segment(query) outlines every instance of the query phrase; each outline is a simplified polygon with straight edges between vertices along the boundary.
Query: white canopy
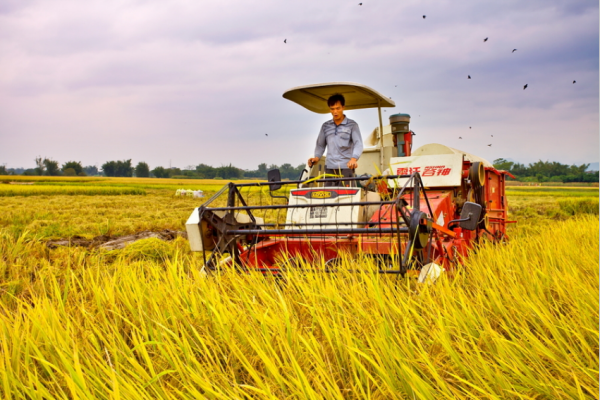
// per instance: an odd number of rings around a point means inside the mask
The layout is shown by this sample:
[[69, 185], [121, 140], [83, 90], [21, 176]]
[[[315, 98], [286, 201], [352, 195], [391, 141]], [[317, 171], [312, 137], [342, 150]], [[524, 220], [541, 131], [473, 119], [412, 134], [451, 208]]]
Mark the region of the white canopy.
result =
[[330, 112], [329, 108], [327, 104], [327, 99], [334, 94], [342, 94], [345, 99], [345, 107], [347, 110], [383, 107], [395, 107], [394, 101], [371, 88], [365, 85], [349, 82], [331, 82], [329, 83], [315, 84], [296, 87], [290, 89], [283, 93], [283, 97], [296, 103], [311, 111], [318, 113], [325, 114]]

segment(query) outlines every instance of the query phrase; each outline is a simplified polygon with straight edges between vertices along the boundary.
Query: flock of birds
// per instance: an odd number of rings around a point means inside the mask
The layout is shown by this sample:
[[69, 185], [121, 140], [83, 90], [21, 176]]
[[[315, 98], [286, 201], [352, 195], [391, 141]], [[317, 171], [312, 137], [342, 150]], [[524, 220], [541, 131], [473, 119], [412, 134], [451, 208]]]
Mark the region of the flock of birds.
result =
[[[488, 41], [489, 39], [489, 37], [487, 37], [483, 39], [483, 41], [484, 43]], [[523, 90], [527, 89], [528, 85], [529, 84], [525, 84], [523, 88]], [[514, 48], [511, 53], [513, 53], [517, 51], [518, 49]], [[472, 75], [467, 75], [467, 79], [472, 79], [471, 76]], [[576, 80], [573, 80], [572, 84], [576, 84]], [[427, 15], [423, 15], [423, 19], [425, 19]], [[492, 144], [491, 144], [486, 145], [491, 148]], [[468, 129], [472, 129], [471, 125]], [[462, 137], [457, 138], [460, 139], [462, 139]], [[490, 136], [493, 137], [493, 135]]]
[[[489, 39], [489, 37], [487, 37], [483, 39], [483, 41], [484, 43], [488, 41]], [[523, 90], [527, 89], [528, 88], [528, 84], [525, 84], [523, 88]], [[514, 48], [511, 53], [513, 53], [517, 51], [518, 49]], [[283, 40], [284, 44], [287, 44], [287, 38]], [[471, 75], [467, 75], [468, 80], [469, 79], [473, 79], [471, 77]], [[363, 4], [362, 2], [357, 4], [360, 6], [364, 5]], [[576, 84], [576, 80], [573, 80], [572, 84]], [[426, 15], [423, 15], [422, 18], [425, 19], [426, 19]], [[488, 144], [488, 147], [491, 147], [492, 145], [493, 144]], [[384, 110], [385, 113], [388, 110]], [[469, 129], [472, 129], [472, 127], [469, 127]], [[265, 136], [268, 136], [268, 134], [265, 134]], [[459, 137], [459, 139], [462, 139], [462, 137]], [[394, 86], [397, 87], [397, 85]], [[493, 137], [493, 135], [490, 136]]]

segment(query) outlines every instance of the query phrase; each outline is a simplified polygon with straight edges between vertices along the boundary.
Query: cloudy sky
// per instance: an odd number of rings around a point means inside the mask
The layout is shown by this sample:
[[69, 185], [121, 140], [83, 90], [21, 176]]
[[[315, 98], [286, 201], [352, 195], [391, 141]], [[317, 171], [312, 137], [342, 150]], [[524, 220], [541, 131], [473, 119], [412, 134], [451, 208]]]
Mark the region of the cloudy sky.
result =
[[[328, 116], [315, 114], [281, 97], [284, 91], [294, 86], [332, 81], [352, 81], [367, 85], [396, 100], [396, 108], [385, 111], [384, 118], [398, 111], [412, 115], [411, 127], [416, 133], [415, 146], [433, 142], [446, 144], [492, 160], [502, 157], [525, 163], [543, 160], [580, 164], [599, 161], [599, 14], [597, 0], [474, 0], [450, 1], [428, 0], [229, 0], [207, 1], [177, 0], [85, 0], [0, 0], [0, 163], [12, 167], [33, 167], [35, 156], [49, 157], [63, 163], [73, 159], [87, 165], [100, 165], [108, 160], [147, 161], [152, 168], [158, 165], [183, 167], [204, 163], [216, 166], [229, 163], [252, 170], [261, 162], [299, 164], [311, 156], [318, 130]], [[366, 136], [377, 124], [376, 110], [347, 111]]]

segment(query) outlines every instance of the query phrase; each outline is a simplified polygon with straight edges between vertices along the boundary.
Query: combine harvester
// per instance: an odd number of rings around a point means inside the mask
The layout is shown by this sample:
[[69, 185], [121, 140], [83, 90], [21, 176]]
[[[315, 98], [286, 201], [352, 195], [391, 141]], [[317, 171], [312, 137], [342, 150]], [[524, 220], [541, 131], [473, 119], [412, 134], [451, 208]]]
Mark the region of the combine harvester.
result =
[[268, 171], [268, 182], [228, 184], [191, 214], [186, 224], [191, 250], [204, 252], [204, 269], [209, 271], [228, 266], [241, 270], [276, 274], [287, 268], [313, 265], [313, 269], [328, 272], [339, 268], [340, 260], [361, 255], [374, 258], [378, 273], [405, 275], [408, 271], [420, 271], [420, 281], [427, 276], [436, 277], [444, 270], [454, 269], [482, 237], [496, 242], [505, 239], [508, 210], [505, 188], [506, 171], [498, 171], [485, 159], [439, 144], [429, 144], [412, 151], [413, 132], [409, 128], [410, 116], [405, 114], [390, 115], [390, 125], [383, 127], [380, 108], [396, 106], [391, 99], [364, 85], [343, 82], [296, 87], [285, 92], [282, 96], [316, 113], [328, 114], [327, 98], [336, 93], [344, 94], [347, 109], [378, 108], [380, 126], [375, 131], [376, 145], [363, 151], [355, 179], [325, 176], [325, 156], [314, 166], [305, 168], [298, 180], [281, 181], [279, 170]]

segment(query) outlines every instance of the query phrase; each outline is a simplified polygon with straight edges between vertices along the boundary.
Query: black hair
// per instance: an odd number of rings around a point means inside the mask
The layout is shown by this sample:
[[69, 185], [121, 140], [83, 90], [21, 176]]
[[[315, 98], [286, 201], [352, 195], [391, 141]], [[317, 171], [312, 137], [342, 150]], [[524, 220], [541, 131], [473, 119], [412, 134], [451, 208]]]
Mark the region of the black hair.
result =
[[343, 95], [339, 94], [335, 94], [331, 96], [328, 98], [327, 103], [329, 107], [333, 106], [337, 103], [339, 102], [341, 105], [341, 106], [345, 106], [345, 99]]

